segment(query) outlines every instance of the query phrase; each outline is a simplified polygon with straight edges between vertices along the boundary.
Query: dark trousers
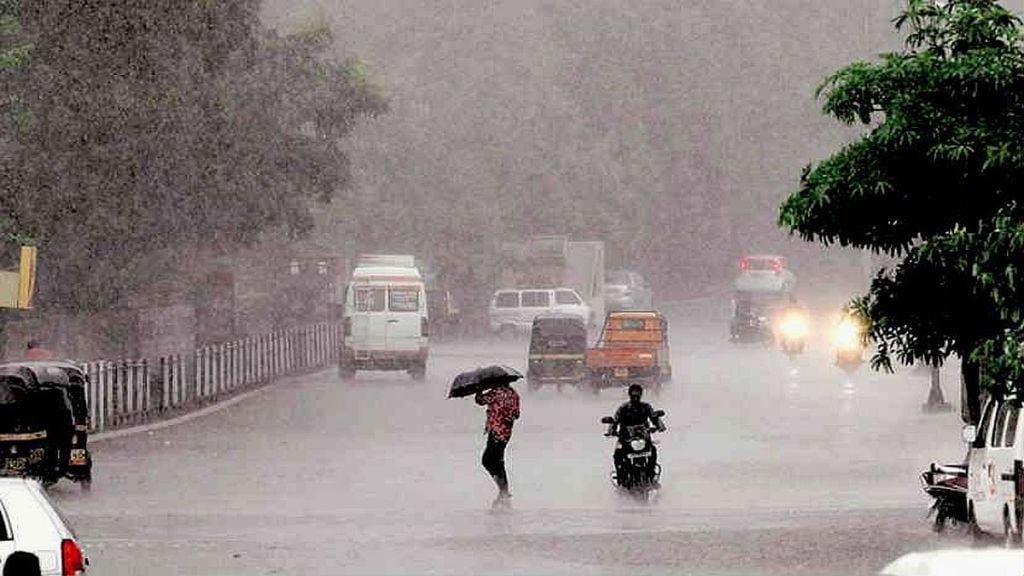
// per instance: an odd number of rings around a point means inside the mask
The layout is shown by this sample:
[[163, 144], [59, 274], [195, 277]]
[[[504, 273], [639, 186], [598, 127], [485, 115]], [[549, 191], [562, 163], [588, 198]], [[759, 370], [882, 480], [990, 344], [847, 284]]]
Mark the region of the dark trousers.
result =
[[492, 433], [488, 435], [487, 444], [482, 457], [482, 464], [485, 469], [492, 477], [501, 493], [508, 493], [508, 483], [504, 459], [505, 449], [507, 445], [507, 441], [501, 440]]

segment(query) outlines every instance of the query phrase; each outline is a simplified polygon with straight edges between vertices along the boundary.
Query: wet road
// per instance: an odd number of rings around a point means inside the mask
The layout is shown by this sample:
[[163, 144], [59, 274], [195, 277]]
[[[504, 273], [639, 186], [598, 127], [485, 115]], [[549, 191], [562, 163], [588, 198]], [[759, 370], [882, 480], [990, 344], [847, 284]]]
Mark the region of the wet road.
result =
[[96, 575], [370, 574], [760, 574], [871, 574], [906, 551], [962, 544], [956, 535], [935, 538], [923, 517], [927, 502], [916, 476], [931, 461], [962, 456], [957, 415], [922, 415], [928, 379], [915, 374], [880, 375], [863, 370], [849, 377], [831, 366], [821, 346], [793, 365], [774, 349], [726, 343], [720, 304], [676, 305], [670, 313], [675, 381], [654, 403], [668, 412], [669, 431], [660, 438], [663, 492], [653, 505], [639, 505], [616, 497], [608, 479], [612, 446], [598, 421], [624, 398], [623, 391], [525, 393], [509, 456], [514, 504], [510, 511], [490, 511], [495, 488], [481, 468], [483, 410], [468, 400], [445, 400], [449, 380], [458, 371], [498, 360], [525, 368], [525, 343], [469, 342], [436, 345], [425, 383], [414, 383], [401, 374], [361, 374], [353, 385], [343, 385], [331, 371], [290, 380], [213, 415], [160, 431], [97, 443], [94, 491], [84, 495], [65, 482], [52, 491], [86, 546]]

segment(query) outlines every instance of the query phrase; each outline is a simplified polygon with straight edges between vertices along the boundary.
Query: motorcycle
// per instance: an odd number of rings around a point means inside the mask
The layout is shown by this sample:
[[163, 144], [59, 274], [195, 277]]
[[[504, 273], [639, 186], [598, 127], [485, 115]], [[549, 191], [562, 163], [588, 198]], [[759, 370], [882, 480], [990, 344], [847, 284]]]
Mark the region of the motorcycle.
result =
[[966, 464], [951, 464], [941, 465], [933, 462], [921, 475], [922, 489], [934, 499], [929, 508], [928, 517], [934, 515], [933, 530], [938, 533], [943, 532], [948, 525], [968, 524], [967, 490], [968, 486], [968, 469]]
[[790, 310], [785, 313], [779, 322], [778, 327], [778, 341], [783, 352], [792, 358], [804, 352], [807, 337], [809, 330], [809, 321], [806, 313], [798, 310]]
[[655, 428], [644, 425], [625, 426], [619, 436], [614, 433], [615, 421], [613, 417], [603, 417], [601, 422], [610, 426], [604, 435], [611, 437], [620, 437], [615, 450], [622, 450], [622, 459], [617, 465], [619, 469], [611, 473], [612, 485], [644, 501], [649, 500], [654, 492], [660, 488], [660, 476], [662, 469], [659, 463], [651, 434], [655, 432], [664, 432], [666, 428], [661, 420], [666, 412], [659, 410], [654, 412]]
[[845, 316], [836, 327], [832, 337], [836, 352], [835, 361], [836, 366], [848, 372], [853, 372], [864, 363], [864, 354], [863, 329], [853, 317]]

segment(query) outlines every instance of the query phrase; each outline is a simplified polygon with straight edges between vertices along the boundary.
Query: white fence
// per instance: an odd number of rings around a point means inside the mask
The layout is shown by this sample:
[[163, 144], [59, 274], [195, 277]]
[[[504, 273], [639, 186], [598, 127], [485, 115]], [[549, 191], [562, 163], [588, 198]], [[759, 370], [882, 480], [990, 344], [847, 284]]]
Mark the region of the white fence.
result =
[[88, 396], [91, 430], [98, 431], [157, 419], [169, 413], [177, 413], [205, 406], [243, 390], [264, 384], [279, 376], [298, 373], [328, 366], [337, 359], [341, 333], [340, 325], [327, 323], [279, 331], [272, 333], [204, 347], [186, 355], [173, 355], [150, 359], [90, 362], [84, 366], [89, 377]]

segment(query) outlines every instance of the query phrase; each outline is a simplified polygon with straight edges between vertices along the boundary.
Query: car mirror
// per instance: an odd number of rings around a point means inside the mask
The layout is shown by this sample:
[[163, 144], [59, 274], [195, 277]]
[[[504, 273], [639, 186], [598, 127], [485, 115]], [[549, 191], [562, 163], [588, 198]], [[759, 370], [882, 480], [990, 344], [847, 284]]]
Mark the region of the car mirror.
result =
[[654, 418], [660, 418], [666, 415], [664, 410], [658, 410], [653, 413]]
[[962, 441], [966, 444], [973, 444], [977, 435], [977, 429], [975, 425], [965, 425], [961, 431], [961, 437]]
[[601, 419], [601, 423], [606, 424], [614, 424], [614, 418], [606, 416]]

